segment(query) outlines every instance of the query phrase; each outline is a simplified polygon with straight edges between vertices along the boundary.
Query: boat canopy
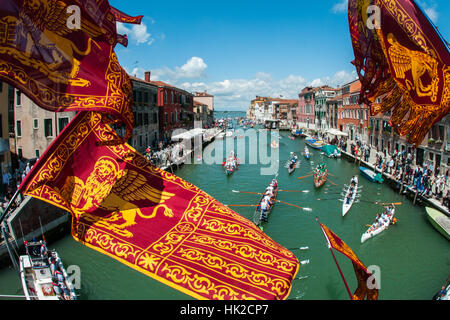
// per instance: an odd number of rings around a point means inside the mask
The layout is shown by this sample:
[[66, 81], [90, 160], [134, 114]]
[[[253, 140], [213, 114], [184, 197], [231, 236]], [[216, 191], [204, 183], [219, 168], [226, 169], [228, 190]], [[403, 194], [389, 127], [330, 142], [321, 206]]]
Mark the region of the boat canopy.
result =
[[334, 145], [325, 145], [322, 147], [322, 151], [324, 151], [327, 156], [333, 155], [336, 150], [338, 155], [339, 153], [340, 155], [340, 152], [336, 146]]

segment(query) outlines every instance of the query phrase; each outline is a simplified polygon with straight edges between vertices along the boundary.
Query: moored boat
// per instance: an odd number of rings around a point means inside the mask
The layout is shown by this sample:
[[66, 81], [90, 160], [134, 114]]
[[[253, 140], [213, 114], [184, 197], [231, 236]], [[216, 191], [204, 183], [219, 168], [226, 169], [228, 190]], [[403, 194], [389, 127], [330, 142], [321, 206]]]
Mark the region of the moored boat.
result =
[[356, 197], [358, 189], [358, 177], [354, 176], [351, 180], [345, 196], [344, 201], [342, 207], [342, 216], [345, 216], [352, 206]]
[[73, 285], [69, 280], [69, 278], [60, 258], [55, 250], [47, 250], [44, 241], [36, 242], [25, 243], [26, 255], [19, 256], [20, 270], [20, 275], [24, 293], [27, 300], [76, 300], [76, 294]]
[[363, 243], [367, 240], [381, 233], [382, 232], [387, 229], [392, 222], [394, 218], [395, 211], [395, 207], [393, 204], [391, 208], [392, 208], [387, 220], [383, 219], [382, 224], [375, 222], [376, 226], [372, 225], [365, 233], [364, 232], [361, 238], [361, 243]]
[[334, 145], [324, 145], [322, 148], [322, 150], [325, 154], [327, 157], [332, 158], [336, 158], [341, 157], [341, 153], [338, 148]]
[[428, 207], [426, 207], [427, 216], [430, 222], [436, 230], [440, 233], [448, 240], [450, 240], [450, 218], [446, 216], [446, 215], [435, 209]]
[[316, 169], [314, 175], [314, 184], [316, 188], [323, 186], [327, 179], [327, 176], [328, 172], [326, 167], [325, 164], [320, 164]]
[[[278, 182], [276, 178], [274, 178], [264, 192], [259, 201], [254, 214], [253, 218], [253, 222], [262, 230], [262, 226], [260, 225], [264, 222], [267, 222], [268, 217], [272, 210], [277, 196], [278, 190]], [[263, 199], [270, 197], [270, 204], [264, 209]], [[271, 192], [268, 192], [269, 187]], [[263, 213], [260, 211], [263, 209]]]
[[379, 183], [383, 183], [384, 180], [383, 179], [380, 173], [377, 173], [370, 169], [363, 167], [359, 167], [361, 174], [368, 179], [373, 182]]
[[313, 138], [307, 138], [306, 140], [305, 138], [305, 143], [309, 146], [315, 149], [319, 149], [319, 150], [326, 144], [321, 140], [317, 140]]

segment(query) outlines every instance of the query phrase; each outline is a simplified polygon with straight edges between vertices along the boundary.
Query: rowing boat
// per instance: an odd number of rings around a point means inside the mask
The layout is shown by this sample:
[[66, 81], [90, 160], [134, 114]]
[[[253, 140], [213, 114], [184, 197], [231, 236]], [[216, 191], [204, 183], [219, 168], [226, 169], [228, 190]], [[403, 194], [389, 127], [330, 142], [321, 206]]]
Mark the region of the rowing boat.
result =
[[377, 173], [372, 170], [369, 169], [364, 167], [359, 167], [360, 171], [361, 171], [362, 175], [368, 179], [373, 182], [383, 183], [383, 179], [380, 173]]
[[310, 153], [309, 149], [305, 146], [304, 153], [304, 155], [306, 159], [310, 159], [311, 154]]
[[[346, 193], [342, 207], [342, 216], [345, 216], [352, 206], [356, 197], [358, 189], [358, 177], [354, 176], [351, 181]], [[350, 187], [351, 189], [353, 185], [353, 192], [349, 198], [350, 192]]]
[[235, 157], [234, 152], [231, 152], [231, 153], [227, 161], [226, 161], [221, 165], [224, 167], [226, 175], [230, 175], [236, 171], [237, 169], [238, 171], [239, 164], [239, 160]]
[[394, 217], [395, 211], [395, 206], [393, 206], [392, 213], [389, 217], [389, 220], [384, 222], [382, 225], [373, 230], [370, 229], [373, 227], [371, 227], [362, 235], [361, 239], [361, 243], [362, 243], [371, 238], [379, 234], [388, 228], [390, 224], [391, 224]]
[[328, 172], [326, 168], [320, 170], [319, 167], [315, 170], [314, 177], [314, 184], [316, 188], [318, 188], [322, 186], [326, 181]]
[[439, 232], [448, 240], [450, 240], [450, 218], [445, 215], [439, 211], [435, 209], [426, 206], [426, 210], [428, 218], [430, 222], [438, 232]]
[[[264, 221], [261, 218], [261, 203], [263, 199], [265, 196], [265, 192], [264, 192], [259, 201], [254, 214], [253, 221], [257, 227], [258, 226], [261, 230], [263, 230], [261, 225]], [[271, 212], [275, 203], [278, 191], [278, 182], [275, 177], [275, 179], [271, 180], [276, 182], [276, 187], [273, 188], [273, 197], [271, 198], [272, 202], [272, 204], [266, 212], [267, 218]]]
[[298, 164], [298, 158], [296, 157], [292, 159], [288, 162], [288, 173], [290, 174], [294, 172], [296, 168], [297, 162]]

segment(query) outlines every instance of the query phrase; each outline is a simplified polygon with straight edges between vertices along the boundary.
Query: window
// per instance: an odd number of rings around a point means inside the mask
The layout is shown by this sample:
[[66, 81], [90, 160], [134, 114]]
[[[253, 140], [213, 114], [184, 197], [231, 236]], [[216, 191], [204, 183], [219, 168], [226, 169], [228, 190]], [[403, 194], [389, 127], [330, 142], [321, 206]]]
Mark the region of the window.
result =
[[38, 158], [39, 158], [40, 154], [40, 151], [39, 150], [35, 150], [35, 157]]
[[52, 119], [44, 119], [44, 133], [45, 137], [51, 137], [53, 136]]
[[58, 131], [59, 133], [67, 126], [69, 122], [69, 118], [65, 117], [63, 118], [59, 118], [58, 121]]
[[175, 123], [174, 118], [174, 113], [171, 113], [171, 122], [172, 124]]
[[164, 113], [164, 123], [167, 124], [168, 122], [168, 114], [166, 113]]
[[16, 106], [21, 106], [21, 92], [18, 90], [16, 90]]
[[37, 119], [33, 119], [33, 129], [38, 129], [39, 127], [39, 120]]
[[17, 151], [18, 149], [18, 154], [19, 158], [22, 158], [23, 156], [22, 148], [18, 148]]
[[17, 120], [16, 123], [16, 133], [17, 137], [21, 137], [22, 136], [21, 127], [21, 120]]

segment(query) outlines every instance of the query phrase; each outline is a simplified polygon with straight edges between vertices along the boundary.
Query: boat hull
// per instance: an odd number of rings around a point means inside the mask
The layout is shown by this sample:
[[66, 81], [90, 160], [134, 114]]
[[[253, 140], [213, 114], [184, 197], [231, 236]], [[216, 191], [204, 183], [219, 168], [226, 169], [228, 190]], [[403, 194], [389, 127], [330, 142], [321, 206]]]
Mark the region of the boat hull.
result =
[[435, 209], [427, 207], [426, 206], [426, 210], [428, 219], [435, 229], [440, 233], [448, 240], [450, 240], [450, 218], [445, 215], [439, 211]]
[[382, 226], [374, 230], [369, 232], [367, 231], [362, 235], [361, 239], [361, 243], [363, 243], [369, 239], [372, 238], [381, 233], [388, 228], [390, 224], [391, 224], [395, 214], [395, 207], [389, 220], [389, 222], [384, 223]]
[[376, 183], [381, 183], [383, 182], [382, 179], [378, 178], [378, 174], [371, 170], [367, 168], [361, 167], [360, 166], [360, 171], [362, 175], [370, 181]]
[[314, 175], [314, 184], [316, 188], [319, 188], [324, 185], [327, 179], [327, 169], [323, 175], [319, 177], [319, 175], [315, 174]]
[[[261, 213], [260, 206], [262, 201], [264, 197], [264, 195], [262, 195], [259, 201], [256, 209], [254, 214], [253, 221], [254, 222], [256, 226], [260, 227], [260, 229], [262, 228], [261, 225], [263, 221], [261, 219]], [[275, 204], [275, 201], [277, 197], [278, 189], [278, 181], [277, 184], [277, 188], [274, 188], [273, 196], [273, 200], [274, 202], [267, 212], [267, 216], [268, 218]]]
[[[355, 189], [352, 197], [349, 204], [346, 204], [345, 202], [346, 198], [344, 198], [344, 202], [342, 208], [342, 216], [344, 217], [348, 212], [351, 208], [353, 204], [357, 194], [358, 188], [358, 178], [356, 177], [355, 176], [356, 180]], [[350, 185], [349, 188], [347, 190], [346, 195], [347, 195], [350, 189]]]
[[288, 173], [291, 174], [295, 171], [297, 163], [299, 162], [297, 160], [292, 166], [292, 168], [289, 164], [291, 163], [288, 164]]

